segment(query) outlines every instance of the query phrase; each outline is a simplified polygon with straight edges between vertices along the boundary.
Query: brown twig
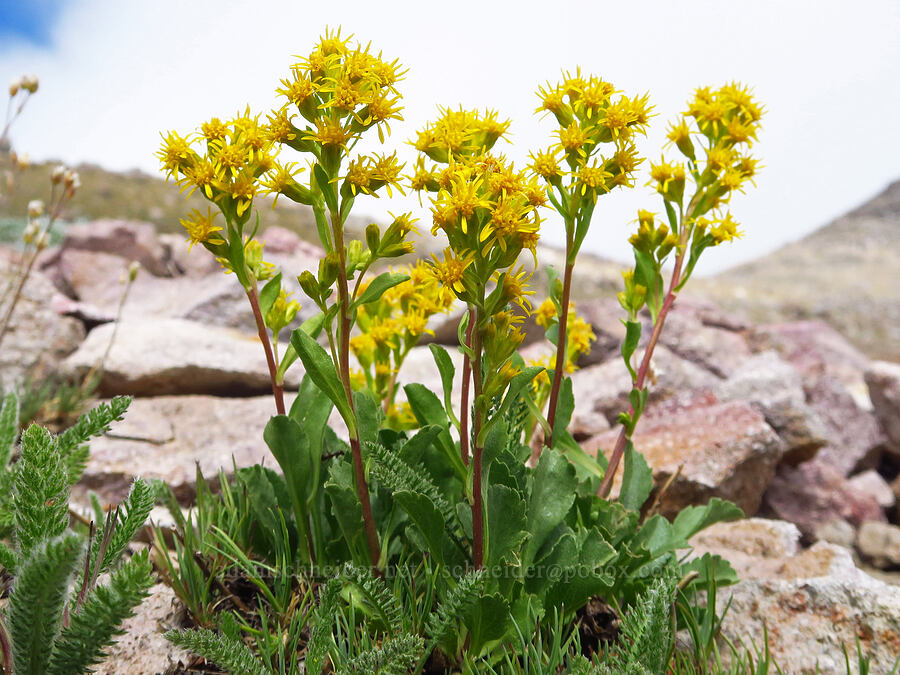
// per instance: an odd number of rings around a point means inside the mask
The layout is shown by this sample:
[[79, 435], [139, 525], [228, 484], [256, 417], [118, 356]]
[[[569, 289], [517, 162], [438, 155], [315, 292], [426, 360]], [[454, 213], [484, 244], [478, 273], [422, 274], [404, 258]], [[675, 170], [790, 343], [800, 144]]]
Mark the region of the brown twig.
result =
[[552, 386], [550, 393], [547, 421], [549, 426], [549, 433], [545, 434], [544, 441], [547, 448], [552, 447], [559, 393], [566, 364], [568, 308], [570, 297], [572, 275], [574, 264], [567, 261], [570, 254], [570, 244], [567, 244], [566, 256], [567, 260], [564, 275], [563, 288], [557, 338], [557, 349]]
[[254, 283], [247, 291], [247, 295], [251, 305], [257, 326], [259, 337], [264, 349], [274, 396], [277, 414], [280, 415], [285, 415], [285, 408], [283, 392], [283, 385], [278, 382], [277, 375], [277, 366], [272, 348], [261, 312], [257, 288]]
[[[468, 351], [464, 355], [462, 375], [460, 407], [460, 452], [462, 460], [466, 467], [469, 463], [470, 444], [469, 431], [469, 419], [471, 413], [469, 409], [469, 393], [471, 374], [471, 362]], [[468, 307], [468, 323], [465, 338], [465, 347], [471, 351], [473, 327], [475, 322], [475, 311], [473, 307]]]

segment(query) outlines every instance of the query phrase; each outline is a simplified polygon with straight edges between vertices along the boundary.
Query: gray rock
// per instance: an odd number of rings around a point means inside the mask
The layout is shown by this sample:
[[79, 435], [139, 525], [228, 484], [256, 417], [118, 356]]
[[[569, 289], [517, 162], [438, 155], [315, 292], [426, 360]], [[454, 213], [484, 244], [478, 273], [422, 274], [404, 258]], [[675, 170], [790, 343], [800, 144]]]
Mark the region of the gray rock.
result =
[[880, 361], [872, 362], [870, 369], [866, 371], [865, 377], [875, 414], [888, 440], [887, 449], [900, 458], [900, 364]]
[[[29, 376], [37, 380], [55, 374], [62, 360], [77, 349], [84, 337], [84, 327], [77, 320], [59, 316], [53, 309], [54, 288], [48, 279], [39, 272], [32, 272], [22, 291], [21, 296], [12, 315], [9, 329], [0, 346], [0, 382], [4, 388], [11, 388]], [[0, 294], [4, 291], [11, 280], [12, 260], [8, 250], [0, 250]], [[4, 316], [10, 300], [8, 298], [0, 309], [0, 320]]]
[[712, 553], [721, 555], [728, 560], [741, 579], [762, 574], [775, 576], [784, 559], [796, 556], [800, 549], [799, 545], [800, 533], [796, 526], [789, 522], [760, 518], [750, 518], [742, 520], [724, 523], [717, 523], [701, 531], [691, 539], [692, 558], [700, 557], [706, 553]]
[[[678, 475], [660, 498], [660, 513], [672, 517], [688, 505], [707, 503], [713, 496], [735, 502], [748, 515], [755, 514], [783, 450], [783, 445], [761, 414], [744, 402], [737, 401], [721, 403], [711, 393], [695, 392], [690, 396], [673, 398], [648, 408], [641, 420], [633, 439], [635, 448], [642, 453], [653, 472], [657, 489], [673, 476]], [[609, 456], [615, 444], [618, 433], [615, 429], [589, 439], [582, 446], [589, 452], [602, 451]], [[621, 469], [615, 480], [621, 481]]]
[[[769, 649], [772, 657], [786, 672], [840, 675], [846, 674], [843, 649], [854, 655], [858, 638], [871, 660], [871, 674], [887, 675], [897, 656], [897, 629], [900, 624], [900, 588], [873, 579], [856, 568], [848, 549], [821, 542], [794, 557], [782, 559], [774, 577], [769, 575], [771, 568], [764, 565], [752, 567], [750, 576], [733, 587], [720, 589], [717, 598], [718, 611], [728, 606], [721, 635], [735, 643], [743, 642], [762, 645], [764, 627], [768, 629]], [[763, 574], [753, 575], [752, 569], [759, 569]]]
[[784, 465], [779, 467], [765, 494], [763, 510], [777, 518], [795, 523], [806, 537], [812, 538], [817, 526], [842, 518], [857, 527], [863, 522], [869, 520], [884, 520], [883, 510], [874, 496], [854, 488], [838, 470], [822, 458], [817, 457], [796, 467]]
[[717, 396], [723, 400], [745, 400], [761, 412], [785, 444], [785, 453], [782, 461], [794, 465], [810, 459], [826, 442], [827, 431], [821, 419], [806, 403], [800, 374], [794, 367], [770, 350], [752, 356], [739, 366], [730, 376], [716, 388]]
[[[632, 382], [622, 358], [613, 358], [605, 362], [576, 371], [572, 377], [576, 394], [576, 405], [601, 414], [613, 425], [618, 414], [628, 408]], [[664, 346], [658, 345], [654, 351], [651, 363], [652, 368], [648, 401], [652, 403], [660, 402], [679, 394], [701, 389], [715, 388], [721, 380], [705, 369], [677, 355]], [[643, 351], [639, 349], [634, 359], [637, 363], [643, 355]]]
[[[121, 321], [113, 344], [105, 361], [99, 390], [102, 395], [129, 394], [140, 396], [157, 396], [169, 394], [197, 394], [240, 395], [261, 394], [272, 390], [263, 349], [257, 337], [231, 330], [179, 319], [133, 320]], [[76, 352], [66, 359], [62, 367], [65, 372], [81, 378], [99, 363], [107, 349], [116, 324], [105, 324], [93, 330]], [[296, 388], [302, 375], [300, 364], [295, 364], [288, 373], [285, 386]]]
[[180, 627], [181, 606], [170, 587], [164, 584], [157, 584], [150, 588], [150, 595], [135, 609], [135, 616], [125, 620], [122, 625], [123, 633], [107, 651], [107, 658], [92, 671], [100, 675], [151, 675], [168, 672], [180, 662], [185, 665], [191, 661], [191, 653], [177, 647], [164, 638], [165, 630]]
[[[666, 319], [660, 338], [661, 343], [683, 358], [700, 366], [720, 377], [728, 377], [752, 354], [744, 336], [735, 332], [703, 323], [692, 307], [685, 311], [680, 311], [677, 303]], [[644, 332], [648, 337], [650, 333], [649, 328], [645, 327]]]
[[849, 549], [853, 548], [856, 540], [857, 532], [855, 527], [847, 521], [841, 518], [815, 525], [813, 532], [813, 538], [817, 541], [822, 541], [844, 547]]
[[66, 230], [65, 236], [60, 247], [60, 253], [72, 250], [107, 253], [123, 258], [127, 261], [137, 260], [145, 270], [156, 276], [170, 276], [176, 272], [169, 257], [169, 252], [158, 238], [153, 224], [144, 222], [106, 219], [82, 224], [71, 225]]
[[861, 556], [872, 563], [876, 567], [882, 569], [900, 569], [900, 527], [883, 522], [875, 521], [867, 521], [860, 526], [857, 538], [857, 548]]
[[83, 499], [85, 491], [94, 490], [104, 502], [117, 503], [126, 495], [134, 477], [163, 479], [181, 500], [186, 502], [193, 498], [197, 466], [207, 478], [214, 478], [220, 468], [230, 475], [234, 463], [239, 467], [261, 462], [270, 467], [278, 467], [263, 440], [263, 431], [270, 417], [276, 413], [272, 395], [247, 398], [227, 398], [188, 395], [139, 398], [133, 401], [123, 421], [114, 423], [109, 433], [92, 441], [90, 458], [82, 480], [74, 490], [75, 499]]

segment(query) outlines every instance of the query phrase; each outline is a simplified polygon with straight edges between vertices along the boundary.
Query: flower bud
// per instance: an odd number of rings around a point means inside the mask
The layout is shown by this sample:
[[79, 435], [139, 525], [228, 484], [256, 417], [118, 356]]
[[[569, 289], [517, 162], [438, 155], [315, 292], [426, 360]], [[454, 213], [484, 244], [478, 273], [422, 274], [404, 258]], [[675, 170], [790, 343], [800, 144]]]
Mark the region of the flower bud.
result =
[[38, 218], [44, 214], [45, 208], [44, 202], [41, 200], [31, 200], [28, 204], [28, 217], [32, 219]]
[[315, 277], [310, 271], [306, 270], [300, 275], [297, 278], [301, 288], [307, 296], [314, 300], [318, 305], [319, 299], [319, 284]]
[[23, 240], [26, 245], [31, 244], [34, 240], [39, 231], [39, 228], [37, 224], [33, 222], [29, 222], [26, 226], [23, 232]]
[[65, 186], [69, 192], [73, 193], [81, 186], [79, 173], [71, 169], [65, 171], [63, 179]]
[[9, 96], [14, 97], [22, 86], [22, 78], [17, 78], [12, 80], [9, 86]]
[[11, 154], [11, 159], [14, 166], [17, 170], [23, 170], [28, 169], [31, 165], [30, 158], [28, 154], [19, 155], [13, 151]]
[[33, 74], [22, 76], [21, 81], [21, 87], [26, 90], [30, 93], [34, 94], [38, 90], [39, 82], [38, 77]]
[[47, 232], [41, 232], [37, 237], [35, 241], [35, 245], [38, 251], [41, 251], [48, 247], [49, 241], [49, 237]]
[[378, 225], [374, 223], [372, 223], [367, 226], [365, 230], [367, 246], [374, 256], [377, 253], [380, 243], [380, 231]]
[[141, 266], [138, 261], [132, 261], [127, 268], [129, 281], [134, 282], [136, 278]]
[[53, 184], [57, 184], [61, 183], [64, 179], [67, 170], [64, 165], [57, 165], [51, 173], [51, 181]]

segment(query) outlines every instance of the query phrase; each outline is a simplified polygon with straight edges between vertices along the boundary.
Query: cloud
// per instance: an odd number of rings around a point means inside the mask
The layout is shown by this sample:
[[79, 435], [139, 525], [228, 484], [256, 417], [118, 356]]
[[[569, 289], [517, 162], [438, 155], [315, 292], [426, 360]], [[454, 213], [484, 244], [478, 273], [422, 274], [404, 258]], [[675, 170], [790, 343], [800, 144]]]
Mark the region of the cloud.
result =
[[[900, 30], [900, 5], [890, 0], [870, 0], [850, 12], [842, 0], [791, 3], [763, 0], [754, 3], [686, 2], [604, 3], [564, 0], [548, 3], [493, 3], [471, 0], [444, 3], [351, 1], [335, 4], [259, 0], [255, 3], [203, 0], [133, 3], [116, 0], [83, 0], [62, 5], [49, 48], [18, 42], [3, 54], [0, 79], [36, 71], [41, 77], [41, 89], [12, 133], [14, 144], [34, 157], [94, 162], [113, 169], [139, 168], [155, 173], [160, 130], [190, 131], [212, 115], [226, 116], [247, 105], [261, 112], [276, 104], [274, 92], [296, 54], [308, 52], [325, 25], [340, 26], [410, 68], [403, 85], [406, 122], [392, 126], [394, 142], [408, 161], [414, 154], [404, 143], [435, 113], [436, 105], [491, 107], [512, 120], [512, 144], [500, 148], [519, 164], [530, 150], [549, 143], [553, 124], [534, 115], [536, 87], [579, 65], [632, 94], [649, 92], [658, 116], [640, 150], [648, 157], [659, 158], [667, 122], [681, 110], [696, 85], [719, 85], [734, 78], [751, 85], [768, 110], [758, 148], [764, 165], [757, 188], [735, 199], [733, 211], [747, 233], [745, 240], [707, 256], [705, 272], [760, 254], [825, 223], [896, 179], [900, 126], [890, 122], [900, 106]], [[641, 186], [627, 194], [606, 197], [598, 208], [586, 246], [597, 253], [622, 258], [628, 255], [627, 236], [637, 207], [663, 210], [653, 192]], [[361, 200], [358, 208], [373, 217], [418, 206], [413, 197], [401, 202]], [[561, 242], [562, 224], [551, 219], [542, 228], [550, 241]]]

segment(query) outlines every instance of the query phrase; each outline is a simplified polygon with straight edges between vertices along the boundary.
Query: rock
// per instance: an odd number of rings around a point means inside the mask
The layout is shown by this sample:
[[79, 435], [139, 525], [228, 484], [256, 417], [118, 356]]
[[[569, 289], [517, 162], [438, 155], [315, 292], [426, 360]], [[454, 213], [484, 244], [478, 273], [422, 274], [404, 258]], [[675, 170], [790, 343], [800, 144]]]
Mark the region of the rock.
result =
[[[36, 381], [55, 374], [61, 361], [75, 350], [84, 338], [84, 327], [75, 319], [61, 317], [52, 309], [52, 299], [56, 293], [53, 286], [43, 274], [33, 271], [23, 288], [21, 296], [11, 317], [9, 328], [0, 345], [0, 383], [5, 390], [11, 388], [29, 377]], [[4, 291], [11, 280], [12, 258], [7, 251], [0, 251], [0, 292]], [[1, 321], [11, 301], [7, 300], [2, 305]]]
[[834, 466], [845, 476], [877, 466], [883, 449], [884, 437], [873, 414], [860, 407], [842, 382], [836, 376], [824, 375], [815, 380], [812, 385], [807, 387], [807, 400], [811, 409], [815, 411], [824, 424], [828, 444], [818, 451], [818, 457]]
[[60, 253], [72, 250], [107, 253], [124, 259], [127, 263], [133, 260], [138, 261], [144, 269], [156, 276], [172, 276], [175, 270], [166, 248], [157, 237], [154, 225], [150, 223], [131, 221], [105, 219], [83, 224], [70, 225], [66, 230], [64, 239], [60, 247]]
[[230, 475], [234, 462], [239, 467], [261, 462], [270, 467], [278, 467], [263, 439], [263, 431], [270, 417], [276, 414], [272, 395], [246, 398], [228, 398], [188, 395], [134, 399], [122, 422], [115, 422], [107, 434], [91, 441], [91, 454], [83, 478], [74, 490], [76, 500], [89, 490], [96, 491], [104, 502], [119, 503], [127, 493], [134, 478], [139, 476], [164, 480], [182, 502], [187, 503], [194, 495], [197, 466], [207, 478], [213, 479], [220, 468]]
[[[121, 322], [105, 362], [99, 391], [101, 395], [128, 394], [140, 396], [157, 396], [169, 394], [208, 394], [247, 395], [271, 392], [271, 384], [263, 350], [258, 338], [232, 330], [179, 319], [138, 320], [130, 319]], [[67, 373], [81, 378], [100, 362], [110, 343], [116, 324], [105, 324], [93, 330], [76, 352], [66, 359], [62, 368]], [[288, 372], [285, 386], [296, 388], [302, 375], [300, 365], [294, 365]]]
[[798, 370], [803, 378], [805, 388], [812, 388], [820, 377], [829, 376], [842, 383], [858, 406], [864, 410], [871, 410], [864, 374], [869, 366], [869, 359], [853, 346], [838, 332], [822, 321], [796, 321], [788, 323], [768, 324], [755, 327], [751, 332], [749, 339], [754, 351], [775, 350]]
[[771, 657], [785, 672], [839, 675], [846, 674], [843, 647], [850, 655], [855, 654], [857, 638], [872, 664], [871, 674], [887, 675], [900, 651], [900, 588], [873, 579], [856, 568], [848, 549], [821, 542], [796, 556], [784, 558], [771, 577], [771, 567], [764, 564], [749, 567], [749, 576], [735, 586], [719, 589], [717, 597], [718, 612], [729, 606], [722, 628], [722, 636], [736, 644], [742, 642], [762, 647], [764, 630], [767, 629]]
[[853, 525], [841, 518], [815, 525], [813, 532], [813, 538], [817, 541], [822, 541], [844, 547], [849, 549], [853, 548], [856, 540], [857, 532]]
[[[576, 408], [585, 408], [603, 415], [611, 424], [615, 424], [618, 414], [628, 408], [632, 382], [622, 358], [613, 358], [608, 361], [576, 371], [572, 377], [576, 394]], [[656, 403], [694, 390], [715, 388], [721, 382], [718, 377], [691, 362], [680, 357], [662, 345], [658, 345], [653, 353], [652, 366], [656, 382], [650, 384], [649, 403]], [[639, 349], [634, 360], [639, 361], [644, 352]]]
[[766, 420], [784, 442], [785, 450], [783, 461], [795, 465], [809, 459], [825, 444], [827, 431], [821, 419], [806, 403], [801, 376], [795, 368], [784, 360], [774, 351], [769, 350], [752, 356], [745, 361], [723, 382], [715, 390], [718, 397], [723, 401], [734, 400], [748, 401], [765, 416]]
[[122, 625], [123, 635], [119, 636], [113, 645], [107, 649], [107, 658], [93, 671], [99, 675], [119, 675], [126, 673], [133, 675], [149, 675], [168, 672], [180, 662], [189, 663], [192, 657], [190, 653], [173, 645], [163, 635], [166, 630], [180, 627], [181, 606], [170, 587], [162, 583], [151, 586], [150, 595], [135, 609], [135, 616], [125, 620]]
[[[720, 377], [727, 377], [737, 369], [751, 354], [747, 341], [741, 334], [728, 330], [704, 324], [691, 307], [686, 311], [680, 311], [677, 301], [666, 321], [659, 341], [681, 357], [702, 367]], [[650, 328], [644, 327], [645, 338], [650, 336]]]
[[178, 275], [197, 277], [202, 277], [221, 272], [222, 268], [215, 258], [200, 246], [189, 247], [189, 242], [183, 234], [160, 233], [158, 237], [162, 245], [166, 247], [169, 256]]
[[[731, 562], [742, 580], [735, 586], [717, 589], [717, 609], [720, 613], [727, 607], [722, 630], [723, 636], [734, 643], [763, 648], [763, 630], [767, 630], [772, 659], [787, 673], [815, 672], [846, 675], [842, 646], [854, 655], [857, 637], [872, 660], [871, 673], [888, 674], [900, 646], [900, 588], [875, 580], [856, 568], [849, 549], [821, 542], [804, 551], [798, 547], [799, 531], [792, 524], [779, 521], [750, 519], [713, 525], [697, 534], [691, 541], [695, 558], [708, 552], [720, 555]], [[730, 650], [720, 644], [721, 652], [727, 657]]]
[[863, 522], [869, 520], [884, 520], [883, 510], [873, 495], [855, 489], [839, 471], [824, 459], [817, 457], [796, 467], [780, 465], [765, 494], [764, 510], [776, 517], [796, 524], [805, 537], [811, 538], [817, 526], [842, 518], [857, 527]]
[[851, 477], [848, 482], [852, 487], [862, 493], [871, 494], [882, 508], [889, 509], [895, 505], [896, 501], [896, 497], [891, 487], [883, 477], [876, 470], [868, 470]]
[[900, 364], [880, 361], [872, 362], [871, 367], [865, 372], [865, 380], [868, 387], [875, 414], [888, 440], [887, 449], [900, 458]]
[[798, 555], [800, 534], [796, 526], [788, 522], [758, 518], [749, 518], [737, 521], [717, 523], [703, 530], [694, 536], [690, 542], [692, 549], [691, 557], [701, 557], [706, 553], [716, 553], [728, 560], [741, 579], [757, 574], [776, 575], [784, 559]]
[[876, 567], [882, 569], [900, 569], [900, 527], [879, 521], [866, 521], [859, 529], [857, 540], [857, 548], [861, 556], [872, 563]]
[[[678, 397], [648, 407], [638, 426], [633, 440], [637, 450], [643, 454], [654, 474], [654, 480], [658, 488], [679, 472], [660, 500], [660, 512], [671, 518], [688, 505], [707, 503], [714, 496], [734, 502], [749, 515], [755, 514], [783, 450], [783, 445], [761, 414], [744, 401], [720, 402], [711, 392], [695, 392], [692, 396]], [[602, 450], [608, 455], [615, 444], [618, 432], [612, 429], [587, 441], [582, 445], [589, 452]]]

